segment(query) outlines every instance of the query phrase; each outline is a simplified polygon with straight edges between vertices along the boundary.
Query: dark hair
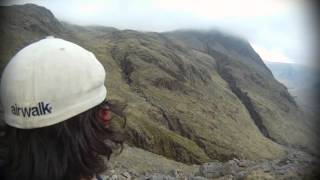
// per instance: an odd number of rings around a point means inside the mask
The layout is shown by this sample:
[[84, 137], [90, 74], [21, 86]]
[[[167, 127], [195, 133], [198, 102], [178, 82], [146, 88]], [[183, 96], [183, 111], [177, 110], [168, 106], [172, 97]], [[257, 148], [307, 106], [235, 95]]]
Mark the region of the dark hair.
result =
[[123, 139], [109, 128], [105, 128], [103, 122], [97, 119], [99, 108], [107, 102], [104, 102], [99, 105], [65, 121], [48, 127], [33, 129], [19, 129], [6, 126], [5, 133], [2, 137], [4, 141], [2, 145], [7, 148], [5, 160], [5, 175], [7, 179], [14, 180], [62, 180], [66, 179], [71, 180], [90, 179], [95, 175], [103, 172], [106, 168], [103, 156], [110, 157], [113, 151], [113, 144], [122, 144]]

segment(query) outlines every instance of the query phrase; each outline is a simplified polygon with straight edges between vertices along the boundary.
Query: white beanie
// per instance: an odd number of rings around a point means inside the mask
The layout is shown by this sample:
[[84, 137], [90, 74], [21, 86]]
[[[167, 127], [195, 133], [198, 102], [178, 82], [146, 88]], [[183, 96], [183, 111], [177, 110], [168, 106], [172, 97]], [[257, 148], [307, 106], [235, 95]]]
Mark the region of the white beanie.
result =
[[104, 85], [105, 77], [105, 70], [94, 54], [75, 44], [58, 38], [47, 38], [34, 43], [20, 50], [11, 60], [6, 67], [2, 75], [1, 84], [1, 101], [4, 112], [4, 120], [9, 125], [18, 128], [28, 129], [48, 126], [59, 123], [83, 112], [101, 103], [106, 97], [107, 92]]

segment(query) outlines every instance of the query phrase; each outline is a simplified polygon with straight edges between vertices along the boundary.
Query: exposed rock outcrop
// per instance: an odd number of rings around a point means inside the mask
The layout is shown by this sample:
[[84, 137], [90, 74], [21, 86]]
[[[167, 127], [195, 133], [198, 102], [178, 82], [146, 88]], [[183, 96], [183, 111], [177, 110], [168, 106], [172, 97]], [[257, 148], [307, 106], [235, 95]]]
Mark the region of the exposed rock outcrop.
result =
[[113, 177], [117, 177], [117, 179], [145, 179], [172, 180], [179, 179], [202, 180], [212, 179], [219, 180], [240, 180], [272, 179], [317, 179], [317, 172], [316, 166], [320, 165], [320, 161], [307, 154], [300, 151], [290, 150], [287, 155], [280, 159], [274, 160], [255, 160], [257, 161], [238, 159], [233, 159], [226, 162], [213, 161], [200, 165], [187, 165], [175, 162], [154, 154], [142, 150], [137, 148], [126, 146], [122, 154], [118, 156], [113, 157], [109, 163], [109, 170], [103, 174], [104, 179], [109, 179]]

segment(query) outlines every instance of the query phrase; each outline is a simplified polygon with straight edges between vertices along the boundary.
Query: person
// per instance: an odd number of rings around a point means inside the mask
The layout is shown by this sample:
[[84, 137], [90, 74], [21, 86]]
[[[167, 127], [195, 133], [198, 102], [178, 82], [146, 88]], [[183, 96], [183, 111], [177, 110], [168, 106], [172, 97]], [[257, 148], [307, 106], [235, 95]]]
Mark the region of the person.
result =
[[111, 120], [110, 115], [110, 104], [106, 101], [107, 91], [105, 84], [105, 71], [102, 65], [91, 52], [71, 42], [58, 38], [50, 37], [31, 44], [19, 51], [7, 65], [3, 72], [1, 80], [1, 103], [5, 125], [4, 132], [1, 136], [1, 142], [2, 152], [0, 157], [3, 170], [2, 178], [13, 180], [81, 180], [101, 179], [98, 175], [106, 170], [104, 157], [110, 158], [113, 151], [113, 146], [105, 142], [122, 143], [110, 127]]

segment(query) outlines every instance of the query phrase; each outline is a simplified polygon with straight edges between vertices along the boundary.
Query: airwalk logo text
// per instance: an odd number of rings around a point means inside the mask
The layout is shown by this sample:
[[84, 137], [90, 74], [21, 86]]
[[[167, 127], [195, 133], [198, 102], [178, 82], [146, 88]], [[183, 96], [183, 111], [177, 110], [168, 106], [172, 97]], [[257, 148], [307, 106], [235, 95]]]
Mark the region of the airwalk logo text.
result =
[[29, 117], [34, 116], [39, 116], [52, 113], [52, 108], [50, 104], [48, 103], [40, 102], [36, 105], [38, 106], [30, 107], [20, 107], [16, 104], [11, 106], [11, 110], [12, 114], [16, 115], [17, 116]]

